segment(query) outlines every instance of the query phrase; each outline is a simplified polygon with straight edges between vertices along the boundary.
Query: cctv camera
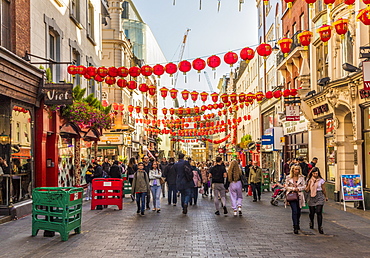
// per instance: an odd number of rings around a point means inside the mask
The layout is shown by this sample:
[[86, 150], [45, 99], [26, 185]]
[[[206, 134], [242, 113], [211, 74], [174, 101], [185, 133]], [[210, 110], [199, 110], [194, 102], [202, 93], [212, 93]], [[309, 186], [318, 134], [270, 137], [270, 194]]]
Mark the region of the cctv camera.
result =
[[323, 87], [327, 85], [329, 83], [330, 79], [330, 77], [326, 77], [322, 78], [317, 81], [318, 85], [323, 86]]
[[342, 63], [342, 69], [348, 72], [357, 72], [361, 71], [361, 69], [348, 63], [344, 63], [343, 65]]

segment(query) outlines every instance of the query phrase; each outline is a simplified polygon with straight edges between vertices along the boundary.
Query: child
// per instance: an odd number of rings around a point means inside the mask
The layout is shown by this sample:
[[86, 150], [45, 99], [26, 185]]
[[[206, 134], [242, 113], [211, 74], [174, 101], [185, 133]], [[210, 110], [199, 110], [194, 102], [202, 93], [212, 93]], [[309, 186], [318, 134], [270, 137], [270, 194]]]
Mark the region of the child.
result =
[[94, 169], [92, 165], [89, 165], [85, 175], [85, 179], [88, 186], [87, 185], [86, 200], [91, 200], [91, 196], [92, 180], [92, 175], [94, 171]]
[[[141, 213], [142, 216], [144, 216], [145, 206], [145, 199], [146, 195], [150, 193], [149, 182], [148, 174], [145, 172], [144, 168], [144, 164], [145, 163], [142, 162], [138, 163], [138, 170], [135, 172], [133, 181], [132, 186], [132, 194], [136, 194], [137, 210], [137, 214]], [[140, 203], [141, 200], [141, 205]]]

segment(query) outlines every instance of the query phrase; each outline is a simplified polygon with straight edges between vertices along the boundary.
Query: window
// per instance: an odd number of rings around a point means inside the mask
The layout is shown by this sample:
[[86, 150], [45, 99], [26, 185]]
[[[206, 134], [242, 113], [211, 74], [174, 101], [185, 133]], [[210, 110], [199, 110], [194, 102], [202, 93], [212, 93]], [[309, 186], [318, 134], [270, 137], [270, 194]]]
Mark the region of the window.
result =
[[[343, 39], [341, 39], [341, 50], [342, 60], [342, 64], [345, 63], [353, 64], [353, 50], [352, 37], [350, 31], [348, 31]], [[342, 69], [342, 76], [346, 76], [347, 74], [347, 72]]]
[[[77, 50], [73, 48], [72, 51], [72, 62], [73, 64], [79, 66], [77, 65], [81, 65], [81, 59], [80, 54]], [[80, 85], [81, 83], [81, 77], [79, 76], [75, 76], [75, 81], [74, 79], [75, 85]]]
[[11, 33], [10, 35], [11, 30], [11, 26], [10, 1], [6, 0], [0, 0], [0, 15], [1, 13], [0, 20], [0, 26], [1, 24], [0, 33], [0, 45], [8, 49], [9, 51], [11, 48]]
[[305, 30], [305, 16], [303, 12], [300, 17], [300, 28], [301, 30]]
[[94, 41], [94, 6], [89, 1], [88, 8], [88, 23], [87, 34], [89, 39], [93, 41]]
[[20, 122], [17, 122], [16, 125], [16, 140], [14, 140], [18, 143], [20, 143], [21, 137], [21, 129]]
[[80, 26], [80, 0], [71, 0], [70, 3], [70, 18], [75, 22], [77, 26]]
[[[53, 61], [58, 62], [60, 61], [60, 38], [58, 34], [54, 31], [53, 30], [49, 30], [49, 36], [48, 49], [49, 47], [48, 54], [48, 58]], [[55, 82], [59, 82], [60, 76], [60, 65], [58, 64], [49, 64], [49, 68], [51, 73], [51, 81]]]
[[328, 49], [322, 42], [316, 46], [316, 65], [317, 75], [317, 79], [321, 79], [322, 78], [327, 77], [328, 73], [328, 65], [326, 61], [328, 53]]
[[297, 31], [297, 25], [295, 22], [292, 26], [292, 30], [293, 36]]

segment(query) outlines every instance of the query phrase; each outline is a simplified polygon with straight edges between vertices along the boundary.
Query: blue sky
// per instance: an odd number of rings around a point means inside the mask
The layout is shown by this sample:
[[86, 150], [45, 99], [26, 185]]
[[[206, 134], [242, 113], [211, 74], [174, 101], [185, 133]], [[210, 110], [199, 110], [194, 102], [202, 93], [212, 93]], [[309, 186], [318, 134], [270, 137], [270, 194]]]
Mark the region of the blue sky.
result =
[[[136, 7], [145, 23], [149, 25], [168, 61], [177, 61], [179, 56], [180, 46], [185, 32], [187, 28], [191, 28], [184, 53], [183, 59], [192, 59], [203, 56], [205, 60], [210, 56], [214, 54], [218, 54], [233, 50], [238, 50], [244, 47], [254, 45], [258, 42], [257, 31], [257, 11], [255, 2], [250, 0], [246, 0], [242, 7], [242, 11], [239, 13], [239, 0], [221, 0], [221, 5], [219, 13], [217, 9], [218, 0], [202, 0], [202, 10], [199, 10], [199, 0], [176, 0], [176, 5], [173, 5], [173, 0], [134, 0]], [[200, 90], [209, 90], [203, 74], [200, 83], [197, 72], [193, 70], [188, 74], [188, 83], [185, 84], [182, 75], [179, 75], [178, 84], [178, 88], [183, 88]], [[221, 65], [217, 70], [217, 78], [228, 72], [230, 72], [230, 68], [222, 61]], [[206, 70], [209, 74], [212, 80], [213, 86], [215, 89], [218, 79], [214, 80], [211, 70], [208, 68]], [[219, 57], [223, 60], [223, 54]]]

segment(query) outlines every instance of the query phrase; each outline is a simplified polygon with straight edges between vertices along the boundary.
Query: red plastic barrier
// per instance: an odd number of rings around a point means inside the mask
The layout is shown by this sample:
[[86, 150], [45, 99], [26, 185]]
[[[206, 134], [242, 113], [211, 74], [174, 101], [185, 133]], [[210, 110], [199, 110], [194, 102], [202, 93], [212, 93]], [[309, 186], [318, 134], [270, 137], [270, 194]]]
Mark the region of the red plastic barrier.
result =
[[[123, 180], [115, 178], [96, 178], [98, 179], [93, 179], [92, 184], [92, 191], [91, 210], [93, 210], [99, 205], [107, 206], [108, 205], [117, 205], [120, 211], [122, 208], [122, 198]], [[101, 199], [96, 198], [101, 196]]]

